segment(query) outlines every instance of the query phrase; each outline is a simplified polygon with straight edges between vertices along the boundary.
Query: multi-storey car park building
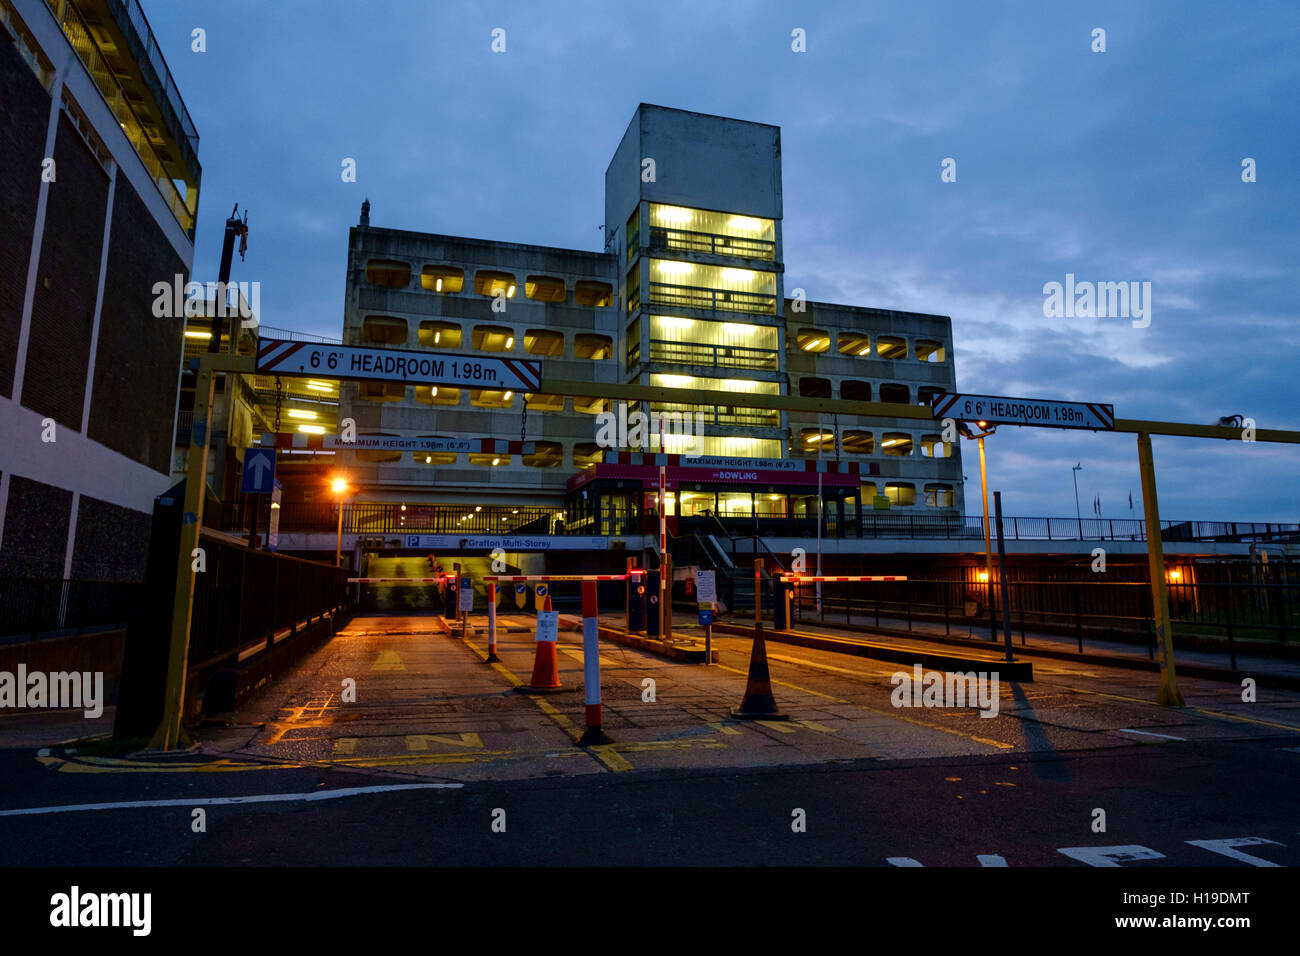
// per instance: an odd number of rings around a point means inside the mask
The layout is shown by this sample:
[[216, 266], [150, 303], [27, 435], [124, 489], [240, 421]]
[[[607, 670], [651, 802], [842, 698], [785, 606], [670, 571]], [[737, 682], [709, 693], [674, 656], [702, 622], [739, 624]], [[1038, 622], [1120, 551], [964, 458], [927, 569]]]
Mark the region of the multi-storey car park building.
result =
[[[959, 450], [930, 424], [701, 404], [693, 393], [710, 390], [927, 404], [932, 393], [956, 390], [949, 317], [813, 302], [785, 281], [780, 131], [773, 126], [642, 104], [622, 138], [606, 173], [606, 250], [589, 252], [372, 227], [367, 203], [349, 238], [343, 343], [542, 361], [546, 379], [662, 386], [681, 391], [680, 401], [623, 406], [608, 399], [346, 381], [338, 390], [338, 420], [353, 419], [358, 435], [468, 440], [469, 450], [356, 450], [333, 456], [358, 488], [356, 529], [381, 531], [416, 530], [484, 533], [522, 530], [627, 535], [651, 530], [656, 509], [658, 417], [672, 412], [693, 434], [667, 434], [671, 490], [667, 508], [674, 532], [704, 526], [788, 537], [810, 537], [816, 514], [819, 470], [828, 536], [857, 537], [862, 514], [890, 511], [958, 518], [964, 508]], [[333, 420], [300, 424], [307, 432], [334, 431]], [[648, 429], [626, 428], [639, 412], [648, 417]], [[325, 494], [309, 481], [305, 494]]]
[[199, 189], [198, 136], [137, 0], [0, 0], [0, 209], [6, 234], [0, 246], [0, 502], [0, 578], [45, 579], [75, 584], [40, 592], [63, 612], [70, 602], [100, 601], [85, 581], [136, 581], [143, 577], [154, 498], [169, 485], [184, 320], [155, 313], [153, 285], [190, 275]]

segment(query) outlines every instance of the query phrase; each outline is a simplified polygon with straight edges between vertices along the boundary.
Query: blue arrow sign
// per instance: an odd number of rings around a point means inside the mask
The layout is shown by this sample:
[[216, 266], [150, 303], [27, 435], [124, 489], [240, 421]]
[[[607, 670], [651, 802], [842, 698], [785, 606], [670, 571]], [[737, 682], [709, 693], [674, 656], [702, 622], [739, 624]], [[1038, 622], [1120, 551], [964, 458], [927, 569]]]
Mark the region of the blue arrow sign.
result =
[[244, 493], [270, 494], [274, 489], [275, 458], [275, 449], [271, 448], [251, 447], [244, 450], [241, 490]]

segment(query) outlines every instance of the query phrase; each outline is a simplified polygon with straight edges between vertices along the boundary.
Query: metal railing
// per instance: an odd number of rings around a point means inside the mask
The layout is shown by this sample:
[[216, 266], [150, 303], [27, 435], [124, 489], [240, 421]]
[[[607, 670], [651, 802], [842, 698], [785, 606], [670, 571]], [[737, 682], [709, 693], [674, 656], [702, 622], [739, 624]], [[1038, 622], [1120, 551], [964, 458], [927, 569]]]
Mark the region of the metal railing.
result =
[[326, 344], [342, 344], [342, 338], [329, 337], [287, 329], [258, 325], [257, 330], [258, 336], [281, 340], [307, 342]]
[[[990, 621], [996, 620], [998, 641], [1005, 635], [999, 584], [971, 580], [969, 568], [950, 577], [915, 578], [893, 583], [823, 583], [820, 610], [814, 584], [802, 584], [792, 592], [791, 610], [799, 619], [834, 624], [842, 622], [868, 626], [890, 626], [890, 620], [905, 621], [909, 631], [921, 621], [944, 622], [944, 634], [950, 634], [955, 621], [991, 637]], [[1026, 647], [1032, 630], [1074, 638], [1078, 652], [1084, 651], [1085, 635], [1092, 640], [1117, 640], [1144, 645], [1151, 659], [1157, 654], [1150, 584], [1147, 580], [1046, 580], [1042, 568], [1010, 569], [1007, 580], [1011, 630]], [[1228, 652], [1235, 669], [1239, 639], [1287, 644], [1300, 628], [1300, 562], [1274, 565], [1268, 581], [1232, 580], [1245, 570], [1239, 565], [1221, 565], [1225, 580], [1166, 582], [1176, 647], [1190, 636], [1211, 639], [1197, 641], [1197, 649], [1215, 649], [1215, 639], [1224, 639], [1218, 649]]]
[[103, 55], [75, 4], [66, 0], [46, 0], [47, 5], [58, 20], [69, 42], [85, 65], [104, 98], [172, 212], [187, 234], [193, 237], [194, 215], [187, 207], [184, 200], [153, 146], [143, 124], [130, 105], [129, 99]]
[[653, 305], [717, 312], [733, 312], [776, 315], [776, 299], [774, 295], [671, 284], [659, 282], [649, 282], [649, 302]]
[[650, 233], [651, 248], [657, 250], [680, 250], [722, 256], [775, 261], [775, 245], [773, 241], [700, 232], [664, 227], [652, 227]]
[[191, 672], [234, 662], [241, 652], [264, 642], [270, 647], [277, 633], [295, 633], [299, 627], [309, 626], [324, 615], [351, 602], [351, 588], [347, 585], [348, 569], [269, 552], [264, 552], [208, 540], [205, 544], [207, 572], [196, 575], [188, 663]]
[[776, 410], [755, 409], [741, 406], [717, 406], [709, 404], [662, 403], [650, 403], [651, 413], [665, 412], [682, 413], [692, 416], [700, 415], [705, 423], [733, 425], [748, 427], [759, 427], [776, 428], [780, 426], [780, 411]]
[[0, 578], [0, 636], [31, 635], [70, 630], [83, 631], [88, 628], [108, 628], [127, 625], [139, 602], [143, 587], [140, 583], [36, 578]]
[[[343, 503], [343, 534], [386, 535], [407, 533], [548, 535], [569, 533], [562, 513], [553, 508], [492, 506], [464, 506], [373, 503]], [[338, 504], [331, 502], [317, 503], [285, 502], [280, 509], [279, 533], [338, 533]], [[248, 499], [236, 499], [223, 503], [220, 529], [233, 532], [247, 530], [251, 513]], [[257, 524], [262, 528], [267, 527], [269, 502], [258, 502], [262, 510]]]
[[[365, 502], [344, 504], [344, 533], [377, 534], [415, 533], [520, 534], [641, 534], [643, 518], [627, 506], [602, 504], [598, 526], [593, 512], [584, 518], [576, 509], [568, 521], [562, 507], [484, 505], [478, 508], [443, 504], [406, 504]], [[977, 544], [982, 551], [984, 530], [982, 517], [954, 514], [901, 514], [882, 511], [846, 512], [842, 520], [836, 508], [826, 507], [822, 536], [918, 539], [952, 539]], [[1004, 537], [1011, 541], [1048, 540], [1145, 541], [1145, 524], [1142, 520], [1004, 517]], [[683, 531], [720, 524], [731, 535], [746, 539], [755, 534], [765, 537], [816, 537], [817, 517], [784, 509], [760, 507], [752, 512], [711, 515], [682, 515], [677, 518]], [[1300, 523], [1161, 521], [1162, 539], [1167, 542], [1227, 541], [1244, 543], [1300, 542]], [[336, 532], [338, 516], [337, 504], [330, 502], [284, 502], [279, 525], [281, 532]], [[220, 521], [224, 530], [247, 529], [247, 504], [236, 498], [224, 504]], [[188, 441], [189, 412], [182, 412], [177, 424], [177, 441]], [[697, 406], [672, 406], [691, 410]]]
[[114, 0], [118, 5], [126, 10], [129, 21], [135, 30], [158, 79], [168, 103], [176, 115], [182, 132], [197, 156], [199, 139], [195, 125], [184, 103], [176, 83], [162, 54], [161, 50], [138, 0]]
[[[721, 368], [737, 368], [763, 370], [777, 370], [779, 366], [779, 350], [739, 346], [650, 339], [650, 361], [671, 364]], [[629, 365], [633, 364], [629, 356]]]

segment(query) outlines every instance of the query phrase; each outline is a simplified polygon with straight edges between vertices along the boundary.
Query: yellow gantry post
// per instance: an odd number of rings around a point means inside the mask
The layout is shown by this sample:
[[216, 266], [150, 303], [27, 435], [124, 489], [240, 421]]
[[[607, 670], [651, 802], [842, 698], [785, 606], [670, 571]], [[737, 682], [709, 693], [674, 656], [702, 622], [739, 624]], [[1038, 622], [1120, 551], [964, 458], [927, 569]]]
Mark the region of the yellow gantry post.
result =
[[187, 474], [173, 602], [173, 612], [163, 716], [149, 744], [150, 749], [165, 750], [187, 747], [190, 742], [182, 727], [182, 720], [193, 598], [195, 551], [198, 547], [205, 500], [208, 450], [214, 393], [215, 377], [209, 363], [201, 360], [197, 376], [193, 414], [193, 426], [187, 458]]
[[984, 538], [986, 547], [985, 554], [985, 561], [987, 597], [991, 609], [993, 605], [993, 587], [991, 549], [991, 535], [989, 517], [985, 448], [984, 440], [986, 436], [981, 434], [978, 439], [978, 443], [983, 511]]
[[187, 460], [186, 489], [179, 543], [163, 717], [149, 744], [149, 749], [168, 750], [187, 747], [190, 743], [182, 724], [194, 588], [195, 551], [199, 545], [206, 495], [208, 450], [211, 433], [215, 380], [214, 371], [252, 372], [254, 361], [252, 357], [215, 354], [202, 355], [198, 360], [192, 430]]
[[1160, 647], [1160, 666], [1161, 678], [1156, 701], [1163, 706], [1186, 706], [1176, 678], [1171, 624], [1164, 568], [1164, 561], [1150, 433], [1140, 432], [1137, 438], [1139, 463], [1147, 537], [1149, 572], [1152, 591], [1153, 611], [1156, 621], [1156, 637]]

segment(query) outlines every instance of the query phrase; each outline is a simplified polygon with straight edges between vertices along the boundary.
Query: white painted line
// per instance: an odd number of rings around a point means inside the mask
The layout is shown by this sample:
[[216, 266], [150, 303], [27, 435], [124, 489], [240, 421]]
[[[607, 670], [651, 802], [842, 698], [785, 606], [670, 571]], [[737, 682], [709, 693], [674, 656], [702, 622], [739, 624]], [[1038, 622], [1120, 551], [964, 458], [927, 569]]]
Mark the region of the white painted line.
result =
[[1186, 738], [1132, 729], [1121, 728], [1119, 732], [1134, 734], [1178, 741], [1186, 741]]
[[1300, 753], [1300, 746], [1295, 748], [1278, 748], [1286, 752]]
[[314, 801], [328, 800], [379, 793], [429, 789], [456, 789], [465, 786], [460, 783], [429, 783], [421, 784], [394, 785], [335, 789], [293, 794], [269, 794], [231, 797], [213, 797], [54, 806], [17, 809], [0, 811], [0, 817], [89, 811], [178, 806], [216, 806], [275, 802]]

